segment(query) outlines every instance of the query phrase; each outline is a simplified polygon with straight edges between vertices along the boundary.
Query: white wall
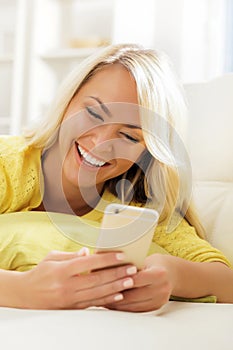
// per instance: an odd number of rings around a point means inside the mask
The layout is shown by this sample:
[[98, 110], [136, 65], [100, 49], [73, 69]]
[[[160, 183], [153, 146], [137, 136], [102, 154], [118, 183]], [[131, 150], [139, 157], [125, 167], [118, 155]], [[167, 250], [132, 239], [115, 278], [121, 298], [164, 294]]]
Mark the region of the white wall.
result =
[[115, 17], [113, 33], [114, 42], [139, 42], [151, 47], [165, 51], [171, 58], [179, 75], [184, 82], [191, 82], [209, 79], [224, 73], [226, 32], [226, 0], [141, 0], [137, 1], [129, 0], [118, 0], [115, 4]]
[[223, 74], [227, 69], [226, 58], [227, 46], [226, 37], [229, 45], [229, 35], [226, 31], [227, 18], [226, 7], [231, 0], [9, 0], [0, 0], [0, 118], [0, 133], [8, 132], [17, 133], [30, 120], [39, 118], [46, 110], [55, 93], [60, 82], [71, 68], [91, 52], [79, 55], [72, 47], [71, 41], [76, 38], [87, 40], [94, 36], [115, 42], [137, 42], [149, 47], [165, 51], [174, 63], [175, 69], [183, 82], [187, 83], [210, 79]]

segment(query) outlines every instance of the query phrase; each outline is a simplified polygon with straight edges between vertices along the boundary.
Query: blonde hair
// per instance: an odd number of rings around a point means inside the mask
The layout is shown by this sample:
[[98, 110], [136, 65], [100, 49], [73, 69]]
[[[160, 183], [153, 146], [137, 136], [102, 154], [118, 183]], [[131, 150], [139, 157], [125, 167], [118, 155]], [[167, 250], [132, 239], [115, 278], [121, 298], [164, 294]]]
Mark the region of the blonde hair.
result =
[[[149, 49], [145, 49], [135, 44], [118, 44], [101, 49], [78, 65], [76, 69], [72, 71], [62, 85], [44, 120], [36, 127], [24, 134], [28, 144], [34, 147], [44, 148], [52, 145], [56, 138], [56, 132], [60, 126], [69, 103], [78, 91], [97, 71], [109, 64], [120, 63], [129, 71], [135, 80], [137, 88], [138, 102], [147, 116], [146, 110], [156, 112], [166, 123], [168, 131], [165, 137], [167, 146], [171, 143], [175, 131], [184, 136], [186, 107], [181, 86], [175, 76], [168, 58], [162, 53]], [[142, 129], [151, 132], [145, 132], [144, 136], [148, 151], [152, 156], [148, 157], [144, 165], [146, 176], [141, 168], [135, 165], [129, 170], [128, 174], [124, 174], [119, 178], [131, 180], [135, 190], [134, 201], [143, 202], [150, 199], [152, 203], [163, 203], [163, 207], [159, 222], [167, 222], [175, 210], [182, 213], [182, 207], [186, 208], [183, 214], [189, 223], [195, 227], [199, 236], [204, 238], [204, 230], [189, 199], [181, 196], [179, 205], [177, 209], [177, 200], [179, 193], [179, 174], [175, 165], [171, 165], [171, 160], [166, 151], [159, 143], [156, 144], [154, 135], [159, 133], [155, 119], [146, 117], [141, 114]], [[107, 185], [111, 192], [115, 194], [117, 178], [108, 181]], [[188, 181], [187, 177], [181, 181]]]

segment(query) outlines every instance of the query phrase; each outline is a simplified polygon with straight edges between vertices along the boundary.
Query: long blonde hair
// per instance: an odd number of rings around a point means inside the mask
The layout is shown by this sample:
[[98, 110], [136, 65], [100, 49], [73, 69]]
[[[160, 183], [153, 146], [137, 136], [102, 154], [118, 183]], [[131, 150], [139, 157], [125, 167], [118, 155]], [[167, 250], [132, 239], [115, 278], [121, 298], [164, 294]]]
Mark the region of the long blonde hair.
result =
[[[167, 123], [169, 131], [166, 137], [169, 145], [175, 131], [184, 136], [186, 108], [182, 88], [175, 75], [168, 59], [165, 54], [149, 49], [145, 49], [135, 44], [117, 44], [101, 49], [78, 65], [76, 69], [72, 71], [62, 85], [44, 120], [36, 127], [24, 133], [28, 144], [34, 147], [43, 148], [53, 144], [56, 138], [56, 131], [60, 126], [69, 103], [79, 90], [97, 71], [109, 64], [120, 63], [129, 71], [135, 80], [137, 88], [138, 103], [144, 110], [153, 111]], [[181, 197], [177, 209], [177, 200], [180, 186], [179, 177], [176, 166], [172, 166], [170, 157], [161, 145], [156, 144], [154, 134], [158, 132], [158, 126], [153, 118], [144, 117], [142, 112], [141, 118], [143, 130], [151, 131], [144, 133], [144, 139], [151, 157], [147, 158], [146, 167], [146, 177], [140, 167], [135, 166], [130, 169], [128, 174], [123, 174], [121, 178], [128, 178], [132, 181], [135, 191], [134, 201], [143, 202], [150, 197], [152, 203], [163, 203], [163, 208], [160, 217], [160, 222], [168, 220], [175, 211], [182, 212], [182, 207], [186, 208], [183, 214], [189, 223], [195, 227], [199, 236], [204, 238], [204, 230], [196, 214], [193, 206], [190, 202], [190, 198]], [[107, 185], [110, 191], [115, 194], [116, 178], [108, 181]], [[182, 181], [188, 181], [187, 176]]]

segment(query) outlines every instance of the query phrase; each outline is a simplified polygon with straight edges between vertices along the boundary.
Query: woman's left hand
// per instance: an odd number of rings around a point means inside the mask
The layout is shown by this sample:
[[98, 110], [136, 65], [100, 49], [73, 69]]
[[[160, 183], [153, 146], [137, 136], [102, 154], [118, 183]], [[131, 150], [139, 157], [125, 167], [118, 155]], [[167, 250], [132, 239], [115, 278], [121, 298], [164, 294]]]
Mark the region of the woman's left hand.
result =
[[106, 305], [107, 308], [112, 309], [124, 311], [135, 312], [145, 312], [154, 310], [158, 309], [168, 302], [173, 288], [172, 275], [167, 266], [166, 268], [166, 255], [154, 254], [146, 258], [145, 264], [145, 268], [132, 277], [134, 281], [134, 285], [133, 288], [122, 292], [124, 299], [110, 305]]

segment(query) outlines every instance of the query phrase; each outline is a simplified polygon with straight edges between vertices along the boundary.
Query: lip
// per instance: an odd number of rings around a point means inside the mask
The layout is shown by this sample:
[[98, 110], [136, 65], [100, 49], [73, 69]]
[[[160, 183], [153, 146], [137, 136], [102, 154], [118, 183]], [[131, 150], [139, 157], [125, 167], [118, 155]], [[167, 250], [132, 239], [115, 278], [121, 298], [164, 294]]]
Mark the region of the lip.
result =
[[[86, 168], [90, 171], [94, 171], [94, 172], [98, 171], [103, 168], [105, 168], [111, 165], [108, 161], [107, 163], [102, 166], [98, 167], [85, 162], [82, 157], [79, 151], [78, 150], [78, 146], [79, 144], [76, 140], [74, 143], [74, 147], [75, 157], [77, 161], [81, 166]], [[103, 161], [105, 160], [103, 160], [96, 158], [98, 157], [92, 156], [98, 160]], [[81, 147], [84, 149], [91, 155], [83, 146]]]

